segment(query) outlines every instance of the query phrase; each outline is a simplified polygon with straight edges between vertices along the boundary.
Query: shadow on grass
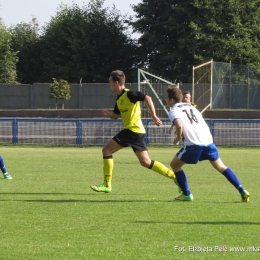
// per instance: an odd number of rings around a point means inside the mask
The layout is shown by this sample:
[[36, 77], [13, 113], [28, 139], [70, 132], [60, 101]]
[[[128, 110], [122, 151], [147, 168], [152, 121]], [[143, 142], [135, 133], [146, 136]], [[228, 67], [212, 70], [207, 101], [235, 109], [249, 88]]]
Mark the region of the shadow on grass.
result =
[[193, 224], [202, 225], [260, 225], [260, 223], [258, 222], [250, 222], [232, 221], [204, 221], [198, 222], [200, 221], [188, 222], [183, 221], [181, 222], [175, 222], [171, 221], [167, 222], [159, 221], [152, 221], [148, 220], [150, 221], [135, 221], [131, 223], [136, 224], [166, 224], [183, 225], [195, 225]]
[[[56, 193], [52, 192], [48, 193], [36, 193], [32, 192], [28, 193], [28, 192], [24, 193], [20, 192], [19, 193], [15, 192], [7, 192], [9, 193], [2, 192], [0, 195], [4, 196], [0, 199], [0, 201], [14, 201], [33, 202], [54, 203], [73, 203], [77, 202], [88, 203], [138, 203], [147, 202], [151, 203], [157, 202], [155, 203], [162, 202], [168, 202], [170, 201], [160, 200], [153, 200], [155, 199], [147, 200], [137, 200], [113, 199], [109, 199], [110, 194], [104, 194], [106, 193], [98, 194], [94, 192], [88, 193]], [[19, 199], [15, 198], [16, 195], [23, 196], [21, 195], [28, 196], [38, 196], [36, 197], [43, 195], [47, 197], [52, 196], [60, 195], [64, 196], [65, 195], [73, 197], [74, 196], [84, 196], [86, 197], [86, 199], [65, 199], [67, 198], [61, 199], [43, 199], [45, 198], [39, 199], [22, 199], [24, 198]], [[13, 195], [13, 197], [9, 199], [5, 198], [4, 195], [8, 195]], [[87, 198], [88, 197], [96, 197], [100, 198], [100, 200], [96, 199], [90, 200], [92, 199], [87, 199]], [[105, 198], [102, 196], [104, 196], [108, 199], [103, 199]], [[122, 194], [119, 195], [122, 196]]]
[[[0, 202], [5, 201], [16, 202], [20, 201], [21, 202], [32, 202], [53, 203], [73, 203], [77, 202], [86, 203], [169, 203], [180, 204], [180, 202], [177, 202], [173, 200], [172, 201], [162, 200], [135, 200], [117, 199], [119, 200], [113, 199], [114, 200], [109, 199], [101, 200], [75, 199], [21, 199], [15, 199], [11, 198], [11, 199], [2, 198], [1, 197]], [[221, 202], [221, 204], [241, 204], [241, 202]], [[64, 194], [69, 195], [71, 195], [67, 193], [59, 193], [53, 194], [54, 193], [48, 195], [55, 195], [59, 194], [64, 195]], [[77, 195], [86, 196], [86, 194], [71, 194], [72, 195]], [[187, 203], [191, 205], [195, 203]], [[36, 195], [36, 194], [32, 193], [31, 195]], [[216, 203], [213, 204], [218, 204], [218, 202]], [[38, 194], [37, 195], [41, 195], [42, 194]], [[207, 204], [210, 202], [206, 202]]]
[[[83, 200], [77, 199], [65, 199], [59, 200], [55, 199], [51, 200], [41, 199], [30, 199], [26, 200], [22, 199], [0, 199], [1, 203], [2, 201], [19, 202], [17, 201], [24, 202], [33, 202], [52, 203], [73, 203], [77, 202], [88, 203], [144, 203], [142, 202], [149, 203], [153, 202], [151, 203], [157, 202], [155, 203], [162, 202], [163, 201], [149, 200], [89, 200], [81, 199]], [[163, 202], [165, 202], [164, 200]]]
[[[54, 193], [56, 192], [23, 192], [2, 192], [0, 195], [4, 195], [0, 200], [1, 201], [16, 201], [33, 202], [56, 203], [67, 203], [71, 202], [72, 203], [76, 202], [89, 203], [148, 203], [146, 202], [153, 203], [173, 203], [176, 205], [183, 205], [183, 204], [192, 206], [195, 202], [182, 202], [174, 200], [175, 199], [169, 200], [143, 199], [145, 200], [139, 199], [123, 199], [122, 197], [126, 196], [130, 196], [134, 194], [112, 194], [114, 195], [103, 193], [98, 194], [95, 192], [86, 193], [82, 193], [64, 192], [65, 193], [60, 192]], [[15, 199], [15, 195], [23, 196], [21, 195], [28, 196], [42, 196], [42, 195], [47, 197], [52, 196], [59, 196], [59, 195], [63, 196], [65, 195], [73, 197], [74, 196], [85, 196], [86, 199], [44, 199], [45, 198], [39, 199]], [[242, 204], [241, 201], [200, 201], [199, 204], [212, 204], [210, 203], [219, 204]], [[9, 199], [5, 198], [5, 195], [12, 195], [13, 197]], [[117, 197], [121, 197], [118, 199], [109, 199], [110, 196]], [[101, 199], [87, 199], [90, 197], [95, 197]], [[242, 203], [243, 204], [252, 204], [250, 203]], [[104, 197], [107, 198], [108, 199], [104, 199]]]
[[11, 193], [13, 192], [6, 192], [8, 193], [2, 192], [4, 193], [0, 193], [0, 195], [86, 195], [86, 193], [72, 193], [68, 192], [64, 193], [53, 193], [55, 192], [51, 193], [52, 192], [48, 193], [38, 193], [34, 192], [28, 193], [29, 192], [24, 193], [20, 192], [19, 193], [15, 192]]

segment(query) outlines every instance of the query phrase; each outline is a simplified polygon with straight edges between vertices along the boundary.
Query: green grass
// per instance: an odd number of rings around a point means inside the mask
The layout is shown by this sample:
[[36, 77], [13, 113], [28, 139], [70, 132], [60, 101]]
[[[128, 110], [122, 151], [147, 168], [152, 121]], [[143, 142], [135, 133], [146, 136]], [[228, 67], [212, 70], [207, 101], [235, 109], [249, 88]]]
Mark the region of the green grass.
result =
[[[176, 186], [170, 180], [140, 166], [131, 149], [127, 147], [114, 155], [113, 191], [109, 194], [94, 193], [88, 186], [102, 182], [102, 156], [100, 147], [80, 148], [61, 147], [57, 148], [43, 147], [19, 147], [1, 146], [1, 152], [8, 170], [14, 180], [0, 179], [0, 260], [50, 260], [112, 259], [128, 260], [193, 259], [259, 259], [260, 252], [231, 252], [230, 247], [257, 247], [260, 251], [260, 223], [259, 168], [260, 148], [219, 148], [222, 161], [235, 171], [245, 188], [251, 193], [251, 203], [240, 203], [240, 195], [227, 180], [213, 169], [208, 162], [202, 162], [196, 165], [188, 165], [184, 166], [194, 198], [193, 202], [174, 202], [174, 198], [178, 195]], [[150, 156], [168, 166], [179, 147], [149, 147]], [[188, 249], [193, 246], [203, 247], [214, 252], [192, 252]], [[220, 252], [214, 247], [224, 248], [228, 252]]]

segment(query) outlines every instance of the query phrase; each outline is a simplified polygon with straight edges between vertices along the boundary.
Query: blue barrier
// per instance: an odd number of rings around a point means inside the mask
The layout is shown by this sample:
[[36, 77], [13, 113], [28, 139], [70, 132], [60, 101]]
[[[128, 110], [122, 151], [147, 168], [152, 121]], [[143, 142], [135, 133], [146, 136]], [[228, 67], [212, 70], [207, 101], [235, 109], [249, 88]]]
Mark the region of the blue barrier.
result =
[[[103, 145], [124, 128], [121, 119], [113, 120], [103, 118], [93, 119], [71, 119], [49, 118], [0, 118], [0, 143], [27, 144], [35, 144], [70, 145], [75, 145], [79, 146], [86, 145]], [[228, 146], [260, 146], [260, 120], [256, 119], [247, 120], [245, 119], [241, 120], [237, 119], [228, 120], [222, 119], [206, 119], [214, 139], [215, 145]], [[146, 131], [145, 141], [147, 145], [172, 145], [174, 137], [174, 135], [169, 135], [168, 131], [171, 124], [168, 119], [162, 119], [164, 124], [159, 127], [155, 126], [151, 118], [143, 119], [143, 121]]]

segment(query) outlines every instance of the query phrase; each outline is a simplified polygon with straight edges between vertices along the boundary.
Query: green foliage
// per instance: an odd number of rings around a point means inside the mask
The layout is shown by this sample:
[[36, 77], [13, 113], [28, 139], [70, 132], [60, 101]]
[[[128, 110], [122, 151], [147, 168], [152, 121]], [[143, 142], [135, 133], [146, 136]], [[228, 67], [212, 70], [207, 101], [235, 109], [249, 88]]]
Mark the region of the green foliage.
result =
[[[0, 81], [12, 83], [18, 81], [23, 83], [44, 82], [51, 82], [53, 77], [63, 78], [71, 82], [78, 82], [82, 77], [84, 82], [107, 82], [109, 73], [115, 69], [121, 69], [127, 74], [127, 82], [136, 82], [136, 67], [142, 68], [171, 81], [179, 80], [183, 82], [191, 82], [192, 72], [192, 67], [212, 59], [217, 62], [233, 62], [231, 64], [248, 65], [254, 68], [260, 68], [260, 9], [259, 1], [255, 0], [246, 1], [238, 0], [169, 0], [162, 1], [144, 0], [138, 4], [132, 6], [136, 14], [136, 19], [127, 15], [122, 15], [115, 7], [111, 8], [103, 7], [105, 0], [90, 0], [88, 5], [84, 4], [81, 8], [73, 2], [71, 6], [61, 4], [55, 15], [40, 31], [36, 19], [29, 24], [21, 23], [7, 31], [0, 20]], [[130, 26], [141, 35], [138, 41], [132, 39], [129, 30]]]
[[250, 1], [236, 0], [194, 0], [190, 1], [170, 0], [160, 1], [144, 0], [141, 4], [135, 5], [133, 9], [137, 14], [137, 20], [131, 23], [134, 27], [136, 31], [142, 34], [139, 40], [141, 47], [141, 53], [143, 60], [143, 66], [148, 68], [154, 73], [173, 80], [178, 77], [183, 82], [191, 82], [192, 69], [192, 65], [198, 65], [213, 58], [214, 61], [229, 62], [230, 60], [234, 64], [247, 64], [258, 68], [260, 64], [260, 22], [259, 1], [255, 0]]
[[16, 64], [18, 61], [17, 54], [18, 52], [13, 50], [11, 46], [11, 34], [9, 31], [0, 20], [0, 83], [16, 84], [17, 83], [17, 77]]
[[110, 72], [115, 69], [123, 69], [126, 73], [132, 70], [136, 60], [136, 46], [134, 42], [130, 37], [123, 17], [114, 7], [112, 10], [102, 7], [104, 1], [98, 0], [93, 0], [86, 7], [85, 5], [81, 8], [75, 3], [70, 7], [61, 4], [60, 9], [44, 29], [44, 33], [42, 39], [43, 43], [42, 56], [44, 63], [44, 73], [41, 78], [41, 81], [47, 81], [54, 76], [61, 78], [65, 78], [70, 82], [79, 82], [81, 77], [86, 82], [107, 82]]
[[68, 85], [68, 81], [61, 79], [57, 80], [56, 78], [53, 78], [53, 82], [54, 83], [50, 84], [50, 90], [51, 90], [50, 94], [50, 98], [52, 99], [56, 99], [56, 104], [59, 99], [63, 99], [67, 100], [71, 98], [70, 93], [71, 87], [69, 83]]
[[[1, 221], [1, 258], [7, 260], [48, 260], [62, 260], [88, 259], [95, 260], [108, 259], [131, 260], [201, 259], [250, 260], [259, 258], [259, 252], [230, 252], [231, 247], [259, 247], [259, 231], [260, 199], [258, 195], [259, 185], [259, 168], [255, 161], [260, 155], [260, 149], [230, 148], [219, 149], [222, 160], [236, 172], [239, 178], [251, 194], [251, 203], [241, 205], [239, 194], [223, 176], [215, 171], [208, 162], [184, 166], [195, 201], [189, 203], [173, 202], [174, 197], [178, 196], [177, 190], [172, 181], [140, 166], [131, 148], [126, 148], [115, 154], [115, 164], [113, 178], [113, 191], [109, 194], [94, 193], [89, 186], [103, 181], [101, 148], [41, 148], [5, 147], [1, 146], [1, 152], [7, 168], [14, 180], [0, 179], [1, 199], [0, 203]], [[169, 147], [159, 148], [149, 147], [149, 155], [167, 166], [179, 147]], [[189, 252], [189, 246], [213, 247], [213, 252]], [[215, 250], [215, 246], [227, 248], [227, 252]], [[181, 252], [174, 247], [182, 248], [186, 250]]]
[[12, 40], [12, 49], [18, 52], [17, 56], [18, 56], [19, 60], [16, 67], [19, 81], [25, 84], [31, 84], [38, 81], [39, 78], [43, 72], [43, 63], [41, 59], [41, 46], [40, 35], [38, 34], [39, 28], [36, 20], [34, 19], [32, 23], [26, 24], [28, 23], [20, 23], [15, 26], [11, 28]]

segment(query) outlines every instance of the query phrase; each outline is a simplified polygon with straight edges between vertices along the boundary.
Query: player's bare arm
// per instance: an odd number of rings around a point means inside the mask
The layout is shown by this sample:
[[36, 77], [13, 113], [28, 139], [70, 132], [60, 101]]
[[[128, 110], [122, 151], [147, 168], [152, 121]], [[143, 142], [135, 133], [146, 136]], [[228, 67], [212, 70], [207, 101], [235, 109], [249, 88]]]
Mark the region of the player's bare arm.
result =
[[167, 132], [170, 134], [171, 134], [174, 127], [174, 125], [173, 123], [170, 127], [169, 131]]
[[106, 110], [108, 109], [103, 109], [102, 111], [101, 109], [101, 114], [105, 117], [113, 119], [117, 119], [121, 116], [117, 114], [112, 111]]
[[162, 123], [160, 119], [158, 118], [156, 114], [154, 105], [152, 100], [150, 96], [146, 95], [145, 98], [145, 100], [144, 101], [148, 108], [150, 112], [152, 118], [155, 124], [155, 125], [159, 126], [163, 124]]

